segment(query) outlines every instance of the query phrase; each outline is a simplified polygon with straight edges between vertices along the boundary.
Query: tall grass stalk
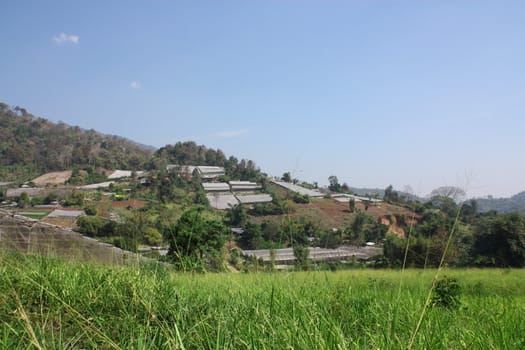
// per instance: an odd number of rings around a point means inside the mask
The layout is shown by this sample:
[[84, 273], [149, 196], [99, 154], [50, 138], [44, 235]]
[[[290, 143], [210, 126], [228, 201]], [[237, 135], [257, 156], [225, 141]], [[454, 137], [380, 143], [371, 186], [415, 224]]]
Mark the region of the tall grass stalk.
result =
[[408, 350], [412, 349], [414, 345], [415, 339], [419, 331], [426, 314], [431, 301], [432, 295], [435, 288], [440, 275], [441, 270], [444, 268], [444, 262], [446, 258], [452, 239], [457, 227], [462, 209], [462, 205], [460, 205], [457, 210], [455, 218], [451, 229], [448, 235], [448, 238], [440, 260], [440, 262], [432, 280], [432, 283], [427, 294], [420, 316], [416, 325], [411, 335], [409, 343], [407, 347]]

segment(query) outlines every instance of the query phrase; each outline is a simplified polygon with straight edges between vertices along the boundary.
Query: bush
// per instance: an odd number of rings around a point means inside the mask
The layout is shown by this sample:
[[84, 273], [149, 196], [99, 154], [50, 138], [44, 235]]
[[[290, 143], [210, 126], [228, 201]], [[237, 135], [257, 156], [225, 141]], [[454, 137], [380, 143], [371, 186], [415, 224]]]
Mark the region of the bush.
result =
[[116, 223], [105, 218], [100, 216], [81, 216], [77, 219], [76, 223], [79, 228], [79, 232], [85, 235], [92, 237], [96, 237], [111, 236], [114, 232]]
[[89, 216], [93, 216], [97, 215], [97, 209], [96, 205], [92, 204], [88, 205], [85, 205], [83, 208], [84, 212]]
[[460, 285], [457, 279], [445, 276], [440, 280], [436, 283], [433, 293], [431, 301], [431, 305], [445, 308], [450, 309], [458, 309], [461, 303], [460, 298], [461, 298], [462, 290]]
[[161, 244], [162, 242], [162, 236], [160, 232], [155, 228], [151, 227], [149, 227], [144, 230], [143, 242], [149, 245], [151, 245], [156, 246]]
[[308, 195], [302, 195], [296, 192], [292, 199], [293, 201], [294, 202], [300, 204], [306, 204], [310, 203], [310, 199]]

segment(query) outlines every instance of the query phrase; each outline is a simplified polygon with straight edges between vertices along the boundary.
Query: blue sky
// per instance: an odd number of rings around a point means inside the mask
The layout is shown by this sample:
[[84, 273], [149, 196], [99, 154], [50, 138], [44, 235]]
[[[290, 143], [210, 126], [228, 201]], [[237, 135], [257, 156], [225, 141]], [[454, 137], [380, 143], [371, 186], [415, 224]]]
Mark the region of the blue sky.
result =
[[289, 170], [296, 178], [325, 184], [331, 174], [352, 186], [384, 188], [390, 184], [402, 191], [408, 184], [416, 194], [425, 195], [440, 185], [464, 186], [470, 196], [507, 196], [525, 190], [525, 136], [525, 63], [525, 4], [521, 1], [307, 1], [280, 0], [248, 1], [19, 1], [0, 3], [0, 101], [24, 107], [32, 113], [45, 118], [121, 136], [156, 147], [187, 140], [222, 150], [227, 154], [254, 160], [267, 174], [279, 175]]

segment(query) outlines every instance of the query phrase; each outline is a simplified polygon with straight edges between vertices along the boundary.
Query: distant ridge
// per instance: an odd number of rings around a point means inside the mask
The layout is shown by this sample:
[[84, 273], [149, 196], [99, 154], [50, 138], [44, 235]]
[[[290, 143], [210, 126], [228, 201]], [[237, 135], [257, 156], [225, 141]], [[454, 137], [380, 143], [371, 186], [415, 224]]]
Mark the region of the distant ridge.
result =
[[22, 178], [29, 178], [46, 172], [66, 170], [75, 167], [81, 167], [92, 166], [96, 168], [115, 169], [142, 169], [149, 161], [155, 149], [150, 146], [143, 145], [119, 136], [102, 134], [94, 130], [86, 130], [76, 126], [70, 126], [62, 122], [54, 123], [44, 118], [36, 117], [23, 108], [17, 106], [13, 107], [0, 102], [0, 168], [0, 180], [12, 180], [8, 177]]
[[508, 198], [475, 198], [480, 212], [485, 212], [493, 210], [497, 211], [499, 213], [504, 213], [517, 212], [525, 215], [525, 190], [519, 193]]

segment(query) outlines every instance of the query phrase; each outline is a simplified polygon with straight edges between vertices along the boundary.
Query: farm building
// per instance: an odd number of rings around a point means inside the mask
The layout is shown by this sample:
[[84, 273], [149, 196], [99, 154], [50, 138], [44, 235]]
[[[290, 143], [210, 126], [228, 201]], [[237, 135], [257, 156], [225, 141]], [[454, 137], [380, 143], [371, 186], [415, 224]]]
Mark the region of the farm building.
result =
[[236, 197], [232, 194], [208, 193], [206, 196], [209, 202], [210, 206], [216, 209], [221, 210], [229, 209], [231, 207], [238, 204], [239, 202]]
[[[336, 249], [329, 249], [317, 247], [313, 247], [309, 248], [309, 259], [316, 261], [343, 260], [358, 260], [365, 261], [374, 256], [382, 254], [383, 252], [382, 248], [379, 248], [371, 246], [360, 247], [356, 246], [343, 246]], [[275, 255], [274, 262], [280, 264], [293, 264], [295, 260], [295, 257], [293, 253], [293, 248], [274, 249]], [[258, 259], [261, 259], [265, 262], [270, 262], [272, 259], [270, 249], [263, 249], [261, 250], [244, 250], [240, 253], [245, 256], [253, 256]]]
[[170, 172], [175, 172], [181, 175], [187, 175], [191, 176], [197, 167], [196, 166], [182, 165], [169, 164], [166, 166], [166, 170]]
[[306, 195], [309, 197], [317, 198], [324, 197], [324, 194], [322, 193], [318, 190], [313, 190], [309, 189], [290, 183], [282, 181], [278, 181], [272, 180], [273, 183], [286, 189], [300, 194], [302, 195]]
[[202, 179], [214, 179], [225, 175], [225, 172], [224, 167], [210, 166], [198, 166], [197, 168], [199, 172]]
[[110, 186], [111, 185], [115, 183], [115, 181], [109, 181], [105, 182], [87, 185], [77, 187], [77, 189], [81, 189], [86, 190], [102, 188], [109, 188]]
[[[106, 177], [109, 179], [129, 178], [134, 174], [133, 171], [129, 170], [115, 170]], [[146, 171], [136, 171], [135, 174], [138, 177], [142, 177], [148, 174], [147, 173]]]
[[56, 209], [46, 217], [51, 218], [77, 218], [77, 217], [85, 215], [85, 212], [82, 210], [72, 210]]
[[231, 188], [231, 191], [236, 192], [247, 192], [259, 190], [261, 189], [261, 186], [257, 185], [257, 183], [248, 181], [230, 181], [229, 184]]
[[374, 204], [382, 202], [383, 201], [379, 199], [360, 196], [342, 193], [335, 193], [337, 194], [332, 194], [331, 197], [332, 198], [337, 201], [340, 202], [346, 203], [353, 199], [357, 202], [368, 202], [372, 204]]
[[272, 202], [272, 198], [271, 195], [267, 194], [254, 194], [252, 195], [237, 195], [236, 197], [241, 204], [250, 204], [263, 203], [267, 203]]
[[24, 191], [31, 197], [45, 197], [52, 193], [56, 194], [60, 196], [70, 195], [73, 190], [70, 188], [17, 188], [13, 189], [7, 189], [5, 194], [6, 198], [15, 198], [19, 197]]
[[225, 175], [224, 167], [212, 166], [201, 166], [181, 165], [177, 165], [171, 164], [166, 167], [167, 171], [175, 172], [181, 175], [188, 176], [192, 176], [196, 170], [202, 179], [209, 180], [215, 179], [221, 176]]
[[46, 192], [46, 189], [40, 188], [31, 188], [23, 187], [25, 188], [21, 188], [7, 189], [5, 194], [6, 198], [15, 198], [20, 197], [21, 194], [25, 192], [26, 193], [31, 197], [37, 196], [41, 194], [42, 193]]
[[230, 186], [227, 184], [229, 183], [202, 183], [203, 189], [207, 192], [230, 192]]

